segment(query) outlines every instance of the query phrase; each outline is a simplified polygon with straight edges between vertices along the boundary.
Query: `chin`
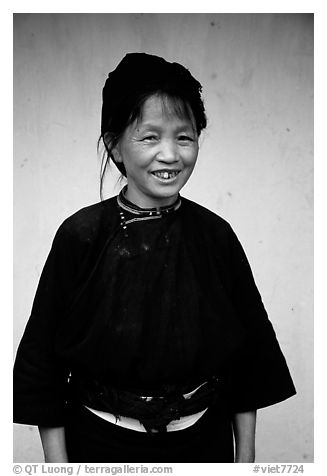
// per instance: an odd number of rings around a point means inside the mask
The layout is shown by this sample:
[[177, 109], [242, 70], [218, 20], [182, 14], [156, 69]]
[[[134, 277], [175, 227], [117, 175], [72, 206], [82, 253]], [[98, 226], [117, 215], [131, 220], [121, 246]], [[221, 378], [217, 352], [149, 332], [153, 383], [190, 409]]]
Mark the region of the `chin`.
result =
[[173, 190], [167, 191], [169, 190], [163, 191], [155, 191], [151, 192], [148, 196], [155, 202], [157, 202], [162, 206], [169, 205], [173, 203], [177, 198], [180, 189], [178, 187], [178, 189], [171, 191]]
[[152, 195], [153, 195], [154, 198], [159, 198], [157, 199], [164, 198], [172, 198], [176, 196], [179, 192], [180, 191], [180, 187], [175, 187], [168, 190], [169, 189], [158, 191], [154, 191]]

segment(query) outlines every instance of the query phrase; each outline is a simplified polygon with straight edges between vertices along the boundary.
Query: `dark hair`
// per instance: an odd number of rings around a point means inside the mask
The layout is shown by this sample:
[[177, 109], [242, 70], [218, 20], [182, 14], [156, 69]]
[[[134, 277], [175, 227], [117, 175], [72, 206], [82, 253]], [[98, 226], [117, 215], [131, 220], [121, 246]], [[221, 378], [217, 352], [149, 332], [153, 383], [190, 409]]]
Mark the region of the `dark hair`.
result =
[[102, 141], [105, 149], [102, 158], [100, 177], [100, 196], [102, 201], [102, 195], [104, 176], [111, 159], [124, 177], [126, 177], [126, 171], [123, 163], [117, 162], [113, 159], [112, 151], [119, 141], [127, 127], [135, 121], [141, 118], [142, 108], [147, 99], [155, 95], [161, 98], [164, 107], [179, 117], [187, 117], [194, 125], [198, 136], [207, 124], [203, 101], [201, 97], [202, 86], [191, 74], [186, 68], [179, 64], [166, 62], [163, 58], [142, 53], [127, 54], [114, 71], [110, 73], [103, 89], [103, 95], [101, 133], [98, 144]]

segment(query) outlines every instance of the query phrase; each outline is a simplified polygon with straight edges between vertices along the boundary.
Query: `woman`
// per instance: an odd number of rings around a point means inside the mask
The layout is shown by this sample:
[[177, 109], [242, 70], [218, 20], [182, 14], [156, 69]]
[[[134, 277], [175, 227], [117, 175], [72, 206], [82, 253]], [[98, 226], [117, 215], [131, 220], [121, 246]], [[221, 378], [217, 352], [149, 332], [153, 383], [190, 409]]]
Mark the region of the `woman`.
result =
[[268, 319], [243, 249], [228, 223], [214, 213], [191, 201], [181, 197], [179, 193], [191, 175], [197, 159], [199, 136], [207, 123], [199, 84], [184, 66], [142, 53], [128, 54], [108, 77], [103, 92], [101, 135], [106, 151], [102, 179], [110, 159], [127, 179], [127, 184], [117, 196], [78, 211], [61, 225], [56, 235], [39, 283], [31, 315], [17, 353], [14, 372], [14, 417], [16, 422], [39, 425], [46, 462], [254, 462], [256, 409], [279, 402], [295, 394], [294, 386], [271, 324]]

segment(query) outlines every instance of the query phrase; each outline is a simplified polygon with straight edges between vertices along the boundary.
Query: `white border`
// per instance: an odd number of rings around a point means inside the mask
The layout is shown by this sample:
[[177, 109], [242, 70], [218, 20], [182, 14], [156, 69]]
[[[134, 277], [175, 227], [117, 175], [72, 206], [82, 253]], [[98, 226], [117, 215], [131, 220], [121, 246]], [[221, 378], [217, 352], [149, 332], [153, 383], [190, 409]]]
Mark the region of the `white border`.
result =
[[[238, 2], [234, 1], [224, 2], [209, 2], [201, 0], [201, 11], [189, 2], [165, 2], [161, 5], [143, 1], [137, 2], [138, 12], [191, 12], [244, 13], [251, 12], [274, 13], [296, 13], [311, 12], [315, 13], [315, 170], [315, 423], [315, 464], [304, 464], [304, 474], [324, 474], [325, 437], [326, 425], [326, 375], [324, 351], [326, 347], [325, 339], [327, 334], [325, 324], [327, 317], [325, 300], [327, 280], [324, 276], [327, 268], [326, 251], [327, 240], [326, 225], [327, 212], [326, 181], [327, 176], [326, 169], [327, 155], [325, 151], [326, 121], [326, 96], [327, 78], [325, 69], [326, 57], [326, 33], [327, 25], [323, 2], [313, 1], [286, 1], [262, 2], [256, 1]], [[1, 130], [2, 142], [0, 198], [2, 207], [1, 212], [1, 262], [2, 272], [1, 276], [2, 330], [1, 334], [2, 392], [1, 406], [2, 412], [2, 453], [5, 458], [2, 462], [12, 470], [12, 426], [11, 419], [12, 391], [11, 387], [12, 375], [12, 240], [12, 50], [12, 13], [17, 12], [68, 13], [73, 12], [94, 13], [98, 12], [127, 13], [136, 11], [131, 2], [105, 2], [101, 1], [83, 2], [61, 1], [56, 2], [24, 1], [2, 2], [0, 20], [1, 40]], [[220, 474], [249, 474], [253, 472], [253, 465], [219, 465]], [[174, 476], [191, 472], [189, 465], [174, 465]], [[217, 466], [209, 464], [205, 466], [205, 475], [217, 474]], [[203, 469], [198, 465], [194, 465], [198, 474]], [[9, 474], [3, 467], [4, 474]]]

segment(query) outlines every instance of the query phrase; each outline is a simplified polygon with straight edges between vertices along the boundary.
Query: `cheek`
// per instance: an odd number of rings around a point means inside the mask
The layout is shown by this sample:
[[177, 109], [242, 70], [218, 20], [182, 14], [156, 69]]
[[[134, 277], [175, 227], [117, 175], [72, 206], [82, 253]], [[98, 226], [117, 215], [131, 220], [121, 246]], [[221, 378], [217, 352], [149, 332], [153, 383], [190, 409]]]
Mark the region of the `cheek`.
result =
[[148, 171], [148, 169], [151, 163], [151, 160], [147, 158], [146, 154], [139, 151], [128, 154], [130, 155], [126, 156], [125, 155], [125, 159], [124, 163], [127, 173], [131, 177], [139, 177]]
[[192, 149], [185, 151], [183, 155], [183, 160], [185, 165], [187, 165], [191, 166], [195, 164], [197, 159], [198, 153], [198, 149], [192, 148]]
[[123, 150], [123, 156], [125, 156], [125, 160], [133, 167], [141, 167], [146, 165], [150, 159], [151, 155], [147, 149], [144, 146], [136, 144], [138, 145], [132, 145], [128, 147], [129, 148], [125, 150], [125, 155]]

